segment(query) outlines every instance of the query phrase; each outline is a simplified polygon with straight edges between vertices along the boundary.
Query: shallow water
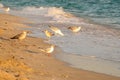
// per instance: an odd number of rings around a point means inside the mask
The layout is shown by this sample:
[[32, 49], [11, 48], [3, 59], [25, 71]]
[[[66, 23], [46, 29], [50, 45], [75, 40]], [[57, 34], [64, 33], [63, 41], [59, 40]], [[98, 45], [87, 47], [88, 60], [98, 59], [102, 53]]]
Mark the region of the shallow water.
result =
[[70, 66], [75, 68], [84, 69], [82, 70], [87, 70], [91, 71], [105, 74], [109, 75], [116, 76], [120, 77], [120, 62], [116, 62], [103, 59], [97, 58], [94, 56], [87, 56], [83, 55], [85, 56], [80, 55], [65, 53], [67, 52], [60, 51], [59, 47], [56, 51], [57, 53], [57, 50], [60, 52], [55, 55], [56, 58], [68, 63], [69, 65]]
[[[106, 74], [115, 76], [119, 76], [120, 78], [120, 48], [119, 50], [120, 44], [120, 37], [110, 29], [110, 30], [107, 28], [100, 29], [95, 27], [97, 25], [92, 24], [88, 27], [93, 26], [94, 30], [93, 32], [93, 29], [86, 28], [89, 26], [85, 24], [84, 25], [82, 24], [83, 29], [78, 33], [73, 33], [67, 29], [66, 24], [53, 24], [60, 28], [65, 35], [65, 36], [61, 37], [63, 36], [57, 35], [53, 36], [50, 40], [46, 41], [46, 42], [54, 44], [58, 46], [62, 49], [61, 53], [57, 53], [55, 57], [58, 59], [59, 59], [68, 63], [72, 67], [88, 70], [92, 71]], [[47, 24], [38, 24], [36, 28], [32, 28], [33, 34], [30, 36], [41, 37], [47, 39], [44, 33], [40, 32], [46, 29], [50, 30]], [[69, 25], [71, 24], [67, 24], [67, 26]]]

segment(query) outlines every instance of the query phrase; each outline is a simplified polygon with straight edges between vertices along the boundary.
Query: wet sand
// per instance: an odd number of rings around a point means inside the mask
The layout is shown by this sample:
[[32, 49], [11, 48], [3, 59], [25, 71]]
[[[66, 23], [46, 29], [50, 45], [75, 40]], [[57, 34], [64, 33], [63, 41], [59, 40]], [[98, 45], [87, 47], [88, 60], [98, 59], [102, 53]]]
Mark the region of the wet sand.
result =
[[[120, 77], [116, 77], [98, 73], [93, 72], [80, 69], [76, 69], [68, 66], [67, 64], [58, 60], [53, 57], [53, 55], [49, 56], [45, 55], [47, 54], [42, 52], [37, 48], [41, 47], [42, 48], [46, 48], [52, 45], [44, 42], [45, 40], [41, 38], [32, 37], [28, 36], [23, 40], [9, 39], [12, 37], [17, 34], [22, 32], [24, 28], [28, 28], [31, 27], [21, 23], [25, 21], [25, 19], [18, 17], [10, 15], [4, 14], [0, 14], [0, 80], [120, 80]], [[59, 53], [59, 50], [56, 50], [52, 53], [55, 54]]]

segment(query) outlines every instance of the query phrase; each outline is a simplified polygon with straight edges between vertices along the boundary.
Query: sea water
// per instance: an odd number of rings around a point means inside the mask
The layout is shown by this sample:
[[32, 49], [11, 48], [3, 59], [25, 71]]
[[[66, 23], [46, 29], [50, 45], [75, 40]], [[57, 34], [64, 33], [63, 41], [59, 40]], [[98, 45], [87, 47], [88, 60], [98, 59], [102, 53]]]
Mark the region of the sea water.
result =
[[[61, 29], [65, 36], [61, 36], [57, 35], [53, 36], [49, 41], [45, 41], [54, 44], [58, 46], [62, 49], [63, 53], [57, 53], [56, 58], [57, 58], [70, 64], [70, 66], [77, 68], [103, 73], [120, 77], [120, 29], [120, 7], [120, 0], [16, 0], [1, 0], [0, 3], [0, 12], [24, 17], [28, 18], [28, 19], [32, 22], [28, 24], [33, 27], [29, 29], [34, 33], [31, 36], [43, 38], [47, 39], [46, 38], [45, 34], [41, 31], [46, 30], [46, 29], [50, 31], [48, 25], [52, 25], [56, 26]], [[70, 26], [80, 26], [82, 27], [81, 31], [77, 33], [73, 33], [67, 29]], [[9, 12], [5, 12], [2, 8], [4, 7], [2, 6], [9, 7], [10, 7], [11, 10]]]

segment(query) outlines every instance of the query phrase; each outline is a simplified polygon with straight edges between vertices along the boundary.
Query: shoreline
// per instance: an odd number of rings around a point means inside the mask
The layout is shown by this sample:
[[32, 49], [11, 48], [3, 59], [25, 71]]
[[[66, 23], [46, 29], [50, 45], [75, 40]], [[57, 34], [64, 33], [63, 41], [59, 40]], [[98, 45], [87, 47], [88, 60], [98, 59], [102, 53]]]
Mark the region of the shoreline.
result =
[[[55, 58], [60, 60], [61, 61], [65, 62], [69, 67], [80, 69], [94, 72], [103, 74], [108, 75], [119, 77], [120, 77], [119, 69], [118, 68], [120, 64], [118, 63], [120, 62], [116, 62], [102, 59], [98, 58], [97, 58], [94, 56], [85, 56], [76, 54], [72, 54], [61, 51], [62, 52], [57, 54], [56, 53]], [[108, 67], [109, 65], [109, 69]], [[104, 70], [103, 68], [104, 66]]]
[[[7, 14], [0, 14], [1, 21], [0, 24], [0, 54], [1, 52], [0, 61], [0, 80], [7, 80], [5, 79], [13, 80], [17, 80], [15, 79], [22, 80], [119, 80], [120, 78], [120, 77], [117, 77], [94, 72], [80, 69], [78, 69], [70, 67], [63, 62], [56, 59], [53, 56], [51, 57], [46, 56], [45, 53], [39, 51], [37, 47], [41, 47], [46, 48], [50, 46], [50, 44], [44, 42], [44, 40], [40, 38], [31, 37], [27, 36], [23, 41], [15, 40], [11, 40], [10, 37], [14, 36], [14, 35], [19, 33], [23, 30], [20, 30], [20, 28], [29, 28], [29, 26], [22, 24], [22, 19], [18, 17], [9, 15]], [[59, 51], [54, 53], [59, 53]], [[7, 78], [6, 76], [7, 74]]]

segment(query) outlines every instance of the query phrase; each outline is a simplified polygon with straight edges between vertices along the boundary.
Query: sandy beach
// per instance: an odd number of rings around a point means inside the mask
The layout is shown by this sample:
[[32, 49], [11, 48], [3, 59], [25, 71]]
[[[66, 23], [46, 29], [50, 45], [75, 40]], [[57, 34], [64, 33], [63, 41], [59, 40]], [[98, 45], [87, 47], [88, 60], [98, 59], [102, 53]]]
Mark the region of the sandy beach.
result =
[[[68, 66], [67, 64], [56, 59], [51, 55], [52, 56], [47, 56], [46, 53], [41, 52], [38, 48], [40, 47], [42, 48], [46, 48], [50, 46], [52, 44], [45, 43], [44, 40], [45, 39], [33, 37], [27, 36], [24, 40], [10, 39], [11, 37], [22, 32], [24, 28], [28, 28], [31, 27], [24, 24], [22, 23], [26, 21], [24, 20], [26, 19], [18, 17], [6, 14], [0, 14], [0, 80], [120, 80], [120, 77], [111, 76], [103, 74], [93, 72], [80, 69], [73, 68]], [[56, 53], [60, 53], [58, 52], [53, 52]], [[28, 34], [30, 34], [29, 32]]]

